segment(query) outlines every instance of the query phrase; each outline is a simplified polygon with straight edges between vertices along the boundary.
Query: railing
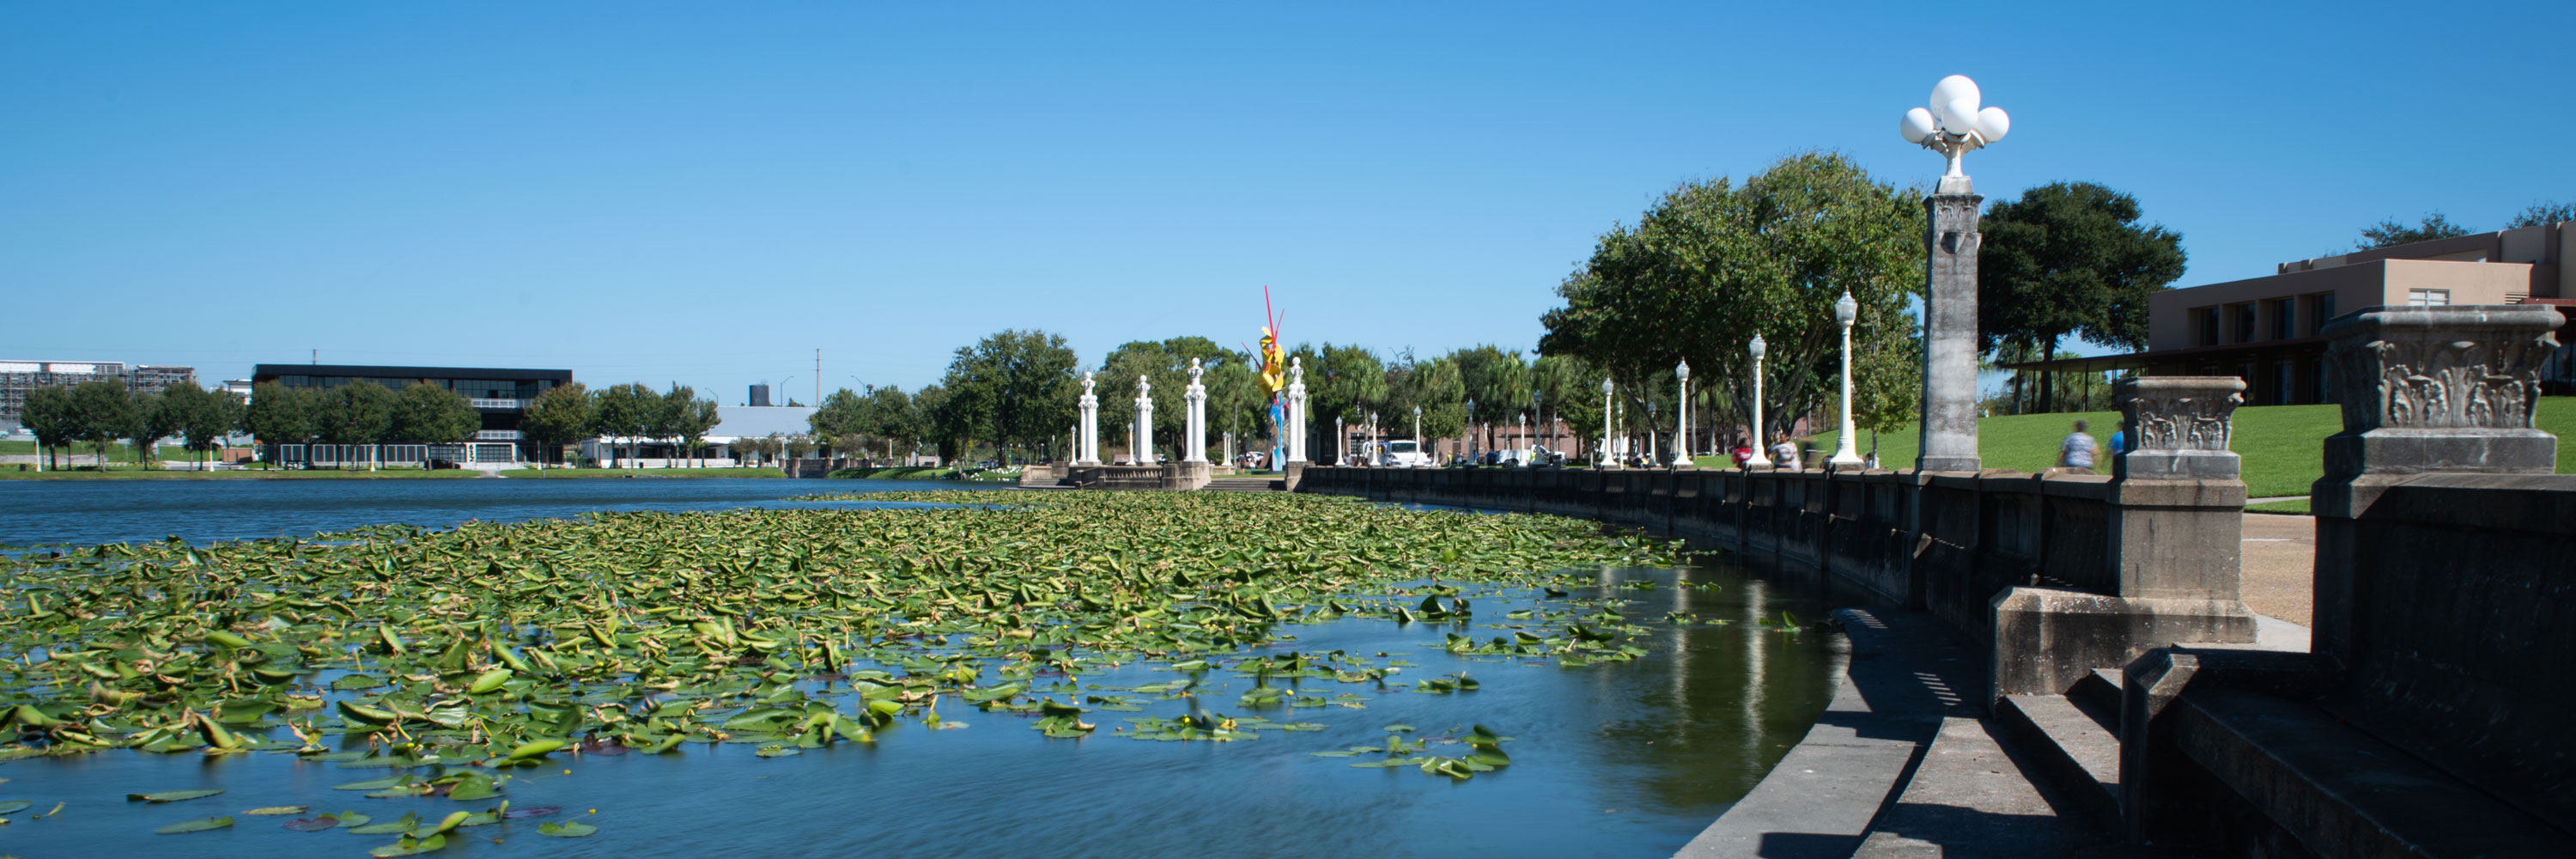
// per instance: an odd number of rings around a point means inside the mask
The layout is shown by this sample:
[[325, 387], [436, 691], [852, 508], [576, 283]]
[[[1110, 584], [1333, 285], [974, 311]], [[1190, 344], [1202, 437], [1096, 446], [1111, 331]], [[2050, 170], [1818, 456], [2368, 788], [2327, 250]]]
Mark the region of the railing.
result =
[[470, 407], [481, 409], [502, 409], [515, 410], [524, 408], [525, 400], [519, 399], [487, 398], [469, 398]]

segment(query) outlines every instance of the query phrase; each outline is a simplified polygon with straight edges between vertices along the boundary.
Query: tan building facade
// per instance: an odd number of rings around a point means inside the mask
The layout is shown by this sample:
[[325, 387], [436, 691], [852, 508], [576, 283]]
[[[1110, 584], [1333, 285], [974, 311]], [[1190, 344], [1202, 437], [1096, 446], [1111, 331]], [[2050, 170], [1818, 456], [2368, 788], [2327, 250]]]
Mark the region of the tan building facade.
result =
[[[2576, 255], [2576, 222], [2560, 222], [2283, 263], [2272, 276], [2163, 291], [2150, 296], [2148, 351], [2125, 355], [2008, 365], [2012, 369], [2043, 372], [2141, 370], [2150, 375], [2236, 375], [2246, 380], [2249, 406], [2330, 402], [2320, 360], [2326, 343], [2317, 333], [2328, 320], [2374, 306], [2552, 304], [2576, 313], [2576, 267], [2564, 264]], [[2558, 394], [2576, 384], [2576, 350], [2560, 350], [2545, 374]]]

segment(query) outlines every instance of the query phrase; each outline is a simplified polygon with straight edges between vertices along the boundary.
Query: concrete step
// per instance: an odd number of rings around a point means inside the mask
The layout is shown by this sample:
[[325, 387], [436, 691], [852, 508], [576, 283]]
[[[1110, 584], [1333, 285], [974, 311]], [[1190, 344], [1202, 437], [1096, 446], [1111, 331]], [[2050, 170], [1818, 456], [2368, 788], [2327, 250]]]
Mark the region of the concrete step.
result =
[[1210, 480], [1203, 490], [1215, 492], [1266, 492], [1279, 491], [1283, 488], [1283, 482], [1275, 478], [1265, 477], [1218, 477]]
[[2120, 732], [2119, 720], [2123, 678], [2119, 669], [2095, 669], [2065, 693], [2069, 701], [2096, 721], [2116, 738]]
[[2120, 754], [2115, 715], [2108, 723], [2064, 695], [2011, 695], [1998, 702], [1995, 719], [2029, 757], [2039, 777], [2048, 781], [2086, 823], [2105, 833], [2120, 832], [2119, 770]]

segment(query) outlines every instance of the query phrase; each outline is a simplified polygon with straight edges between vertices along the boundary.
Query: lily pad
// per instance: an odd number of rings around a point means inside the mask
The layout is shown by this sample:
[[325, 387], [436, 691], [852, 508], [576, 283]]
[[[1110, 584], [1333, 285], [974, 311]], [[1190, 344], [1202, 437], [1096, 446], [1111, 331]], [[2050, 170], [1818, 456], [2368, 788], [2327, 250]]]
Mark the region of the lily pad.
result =
[[128, 794], [127, 798], [129, 802], [165, 803], [182, 801], [212, 796], [224, 793], [224, 789], [193, 789], [148, 793]]
[[557, 837], [586, 837], [597, 833], [597, 826], [576, 821], [564, 821], [559, 823], [551, 822], [540, 824], [539, 831], [541, 835]]
[[222, 816], [180, 822], [159, 827], [154, 830], [157, 834], [181, 834], [233, 827], [235, 820], [233, 816]]

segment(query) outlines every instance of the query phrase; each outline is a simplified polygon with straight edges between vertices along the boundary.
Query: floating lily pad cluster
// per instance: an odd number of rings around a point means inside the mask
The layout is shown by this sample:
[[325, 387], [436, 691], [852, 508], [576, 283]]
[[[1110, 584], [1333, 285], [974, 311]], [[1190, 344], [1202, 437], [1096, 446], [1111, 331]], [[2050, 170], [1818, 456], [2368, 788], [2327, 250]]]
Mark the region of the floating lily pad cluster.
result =
[[[1095, 735], [1091, 712], [1195, 693], [1189, 688], [1080, 689], [1075, 680], [1095, 666], [1160, 659], [1187, 673], [1219, 661], [1256, 682], [1239, 709], [1357, 706], [1355, 701], [1270, 686], [1268, 679], [1307, 676], [1386, 686], [1389, 666], [1341, 653], [1235, 658], [1244, 648], [1280, 640], [1285, 626], [1348, 616], [1459, 623], [1474, 615], [1461, 583], [1545, 587], [1562, 568], [1669, 564], [1671, 547], [1563, 517], [1407, 511], [1344, 499], [1268, 494], [940, 492], [865, 494], [864, 499], [947, 502], [955, 507], [612, 514], [505, 525], [474, 523], [443, 531], [384, 525], [300, 540], [131, 544], [0, 554], [0, 573], [10, 585], [0, 609], [0, 759], [123, 748], [166, 753], [282, 752], [359, 767], [428, 768], [368, 786], [372, 795], [489, 799], [504, 793], [509, 771], [560, 754], [669, 753], [689, 743], [747, 743], [774, 757], [844, 741], [865, 742], [900, 721], [938, 728], [937, 699], [1033, 714], [1032, 727], [1054, 738]], [[1514, 632], [1479, 641], [1450, 633], [1447, 648], [1462, 654], [1581, 661], [1629, 657], [1615, 609], [1572, 608], [1508, 621]], [[1313, 722], [1196, 713], [1184, 718], [1137, 717], [1110, 733], [1156, 740], [1222, 740], [1316, 728]], [[1487, 741], [1426, 769], [1455, 777], [1504, 762]], [[1412, 692], [1472, 691], [1476, 680], [1459, 675], [1412, 681]], [[407, 846], [425, 850], [452, 827], [405, 825]], [[343, 814], [299, 821], [305, 827], [356, 829]], [[587, 835], [588, 824], [563, 823], [548, 835]]]

